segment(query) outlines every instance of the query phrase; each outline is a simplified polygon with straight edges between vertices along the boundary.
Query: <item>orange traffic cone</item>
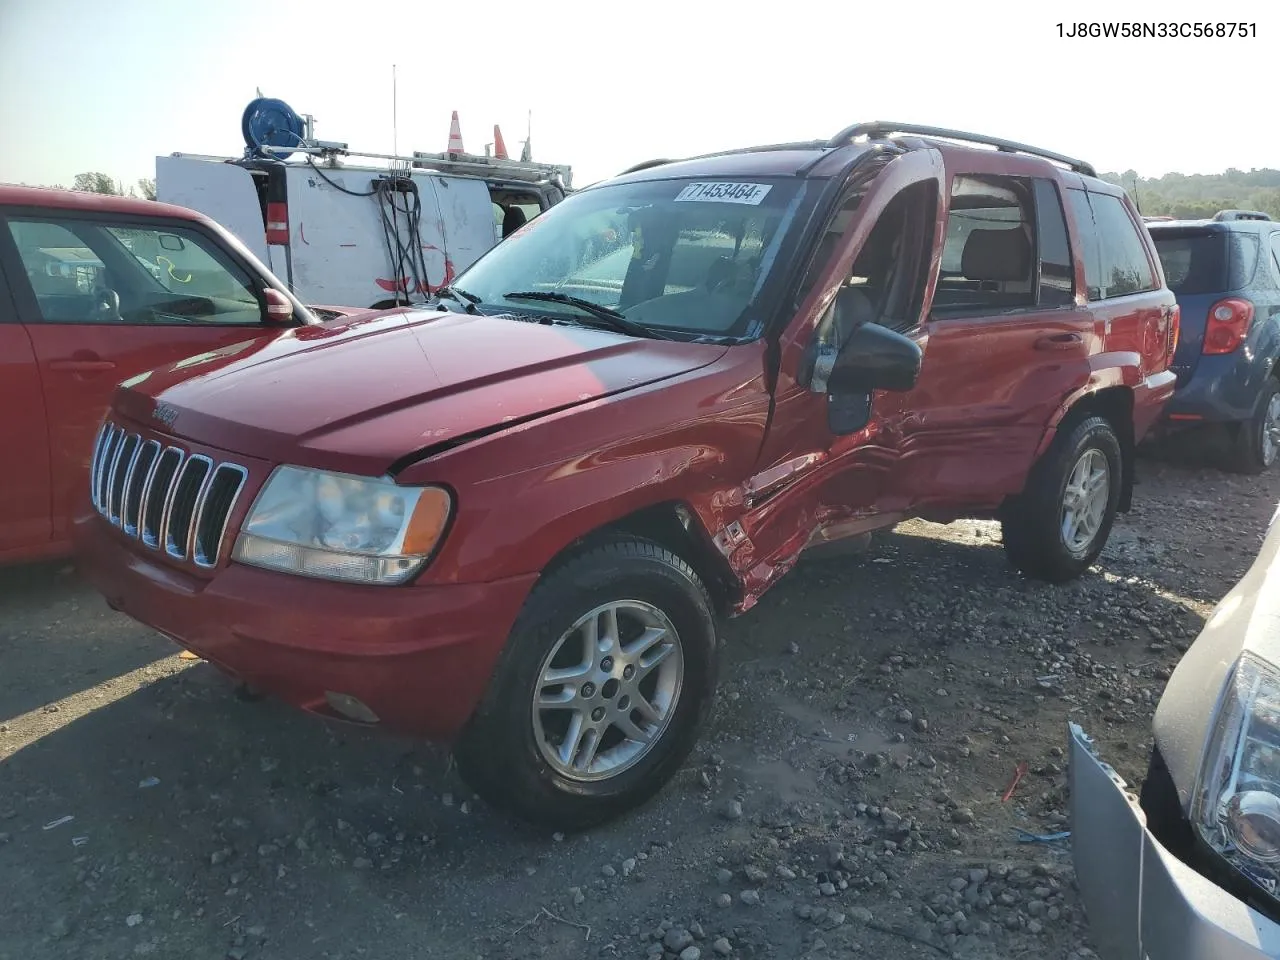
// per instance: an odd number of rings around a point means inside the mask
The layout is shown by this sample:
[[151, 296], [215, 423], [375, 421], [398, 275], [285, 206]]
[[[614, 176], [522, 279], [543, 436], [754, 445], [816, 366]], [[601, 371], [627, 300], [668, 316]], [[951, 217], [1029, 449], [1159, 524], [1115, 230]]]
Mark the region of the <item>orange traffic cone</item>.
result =
[[495, 157], [501, 159], [508, 159], [508, 153], [499, 126], [495, 123], [494, 130]]
[[452, 113], [447, 152], [455, 155], [465, 153], [461, 134], [458, 114], [456, 110]]

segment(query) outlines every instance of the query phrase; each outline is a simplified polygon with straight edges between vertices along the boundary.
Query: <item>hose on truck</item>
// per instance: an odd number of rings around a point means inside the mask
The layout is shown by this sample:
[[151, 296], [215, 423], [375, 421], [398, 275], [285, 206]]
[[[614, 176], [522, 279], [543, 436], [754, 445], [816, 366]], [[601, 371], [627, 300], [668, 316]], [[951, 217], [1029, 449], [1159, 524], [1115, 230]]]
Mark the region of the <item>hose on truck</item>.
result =
[[[355, 197], [374, 197], [378, 207], [385, 247], [392, 276], [397, 282], [408, 280], [402, 291], [397, 290], [395, 298], [397, 303], [409, 303], [411, 294], [416, 293], [429, 294], [429, 288], [421, 232], [421, 201], [418, 184], [410, 177], [390, 175], [376, 178], [368, 191], [351, 190], [327, 176], [319, 166], [307, 158], [308, 165], [326, 183], [343, 193]], [[401, 208], [396, 198], [401, 195], [412, 196]], [[404, 214], [404, 234], [400, 233], [400, 215]]]
[[[409, 279], [404, 292], [407, 303], [412, 293], [429, 294], [427, 272], [420, 230], [422, 205], [417, 183], [410, 178], [388, 178], [379, 178], [374, 182], [387, 252], [392, 269], [392, 277], [399, 281]], [[402, 208], [397, 198], [403, 195], [406, 199]], [[404, 215], [404, 232], [400, 227], [400, 215]]]

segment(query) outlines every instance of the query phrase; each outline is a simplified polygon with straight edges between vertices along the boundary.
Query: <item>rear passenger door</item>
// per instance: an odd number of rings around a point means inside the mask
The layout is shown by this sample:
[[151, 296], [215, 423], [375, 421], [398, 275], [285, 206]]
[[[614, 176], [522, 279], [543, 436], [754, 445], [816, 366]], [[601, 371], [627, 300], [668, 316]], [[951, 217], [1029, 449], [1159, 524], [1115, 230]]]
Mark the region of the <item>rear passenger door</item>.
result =
[[[1127, 384], [1133, 388], [1153, 372], [1154, 361], [1164, 364], [1163, 350], [1169, 314], [1156, 261], [1142, 235], [1145, 229], [1121, 196], [1074, 188], [1067, 191], [1080, 232], [1085, 239], [1086, 296], [1099, 329], [1101, 355], [1094, 365], [1115, 375], [1127, 369], [1137, 382]], [[1138, 369], [1133, 371], [1133, 355], [1139, 358]], [[1147, 425], [1135, 424], [1141, 434]]]
[[19, 322], [6, 272], [0, 268], [0, 447], [4, 468], [0, 485], [0, 560], [15, 558], [36, 551], [51, 541], [49, 451], [44, 404], [36, 358], [26, 330]]
[[1043, 164], [996, 157], [971, 161], [986, 166], [953, 171], [949, 181], [950, 205], [938, 279], [929, 316], [916, 335], [924, 348], [922, 371], [914, 391], [878, 399], [886, 413], [890, 404], [901, 407], [902, 437], [889, 508], [928, 513], [932, 505], [968, 505], [980, 513], [1022, 489], [1046, 425], [1064, 396], [1088, 380], [1088, 357], [1094, 346], [1093, 322], [1087, 309], [1076, 299], [1076, 274], [1058, 181], [1042, 176]]
[[9, 210], [0, 217], [0, 259], [8, 276], [18, 278], [13, 297], [38, 365], [48, 430], [52, 536], [63, 538], [79, 502], [87, 495], [88, 466], [96, 432], [118, 383], [135, 375], [260, 335], [266, 330], [260, 278], [232, 256], [212, 233], [189, 221], [123, 217], [70, 210]]

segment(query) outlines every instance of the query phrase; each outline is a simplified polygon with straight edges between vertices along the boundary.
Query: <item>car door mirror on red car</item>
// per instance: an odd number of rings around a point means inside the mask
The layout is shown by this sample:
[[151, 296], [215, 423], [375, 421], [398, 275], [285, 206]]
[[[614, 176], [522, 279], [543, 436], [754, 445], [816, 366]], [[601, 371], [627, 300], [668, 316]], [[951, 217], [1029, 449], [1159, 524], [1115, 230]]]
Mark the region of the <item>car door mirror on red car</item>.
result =
[[291, 323], [294, 318], [294, 306], [288, 297], [280, 291], [272, 287], [266, 287], [263, 291], [263, 298], [265, 305], [265, 322], [270, 325], [285, 325]]
[[858, 325], [852, 332], [836, 358], [827, 383], [828, 394], [848, 396], [867, 394], [877, 390], [900, 392], [910, 391], [915, 385], [922, 365], [922, 350], [915, 341], [875, 322], [865, 322]]

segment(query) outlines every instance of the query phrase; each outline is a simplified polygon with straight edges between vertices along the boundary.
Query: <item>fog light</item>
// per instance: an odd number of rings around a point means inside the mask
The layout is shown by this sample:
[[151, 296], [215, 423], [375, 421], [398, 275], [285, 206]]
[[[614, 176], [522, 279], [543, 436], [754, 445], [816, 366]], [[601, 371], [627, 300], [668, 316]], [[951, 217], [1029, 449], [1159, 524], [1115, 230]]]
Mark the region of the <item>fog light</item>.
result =
[[330, 707], [347, 718], [360, 723], [375, 724], [379, 722], [379, 718], [370, 708], [357, 698], [348, 694], [326, 691], [325, 698]]
[[1280, 863], [1280, 797], [1266, 791], [1252, 790], [1236, 794], [1228, 802], [1226, 812], [1226, 824], [1232, 839], [1241, 852], [1258, 862], [1270, 864]]

